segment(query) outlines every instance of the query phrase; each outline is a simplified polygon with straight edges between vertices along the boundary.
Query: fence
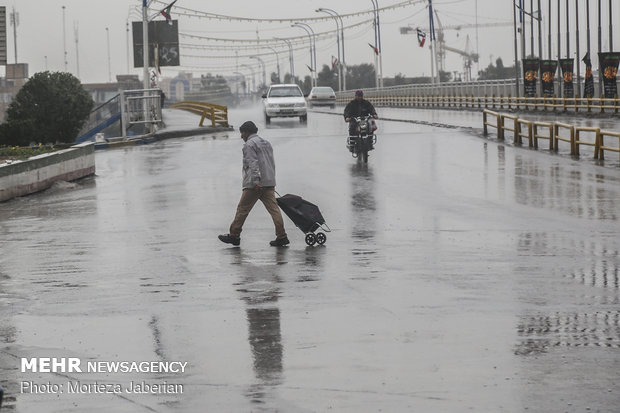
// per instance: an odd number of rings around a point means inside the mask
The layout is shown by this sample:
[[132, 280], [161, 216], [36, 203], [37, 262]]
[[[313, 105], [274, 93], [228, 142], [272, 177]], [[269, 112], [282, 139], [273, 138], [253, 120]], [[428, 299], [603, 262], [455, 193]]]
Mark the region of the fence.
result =
[[[505, 109], [509, 110], [563, 112], [567, 111], [589, 113], [596, 111], [600, 113], [611, 113], [618, 114], [620, 110], [620, 99], [598, 98], [577, 98], [533, 97], [494, 96], [434, 95], [393, 95], [369, 96], [366, 92], [364, 96], [376, 106], [404, 107], [441, 108], [472, 109]], [[337, 98], [337, 104], [347, 104], [351, 97], [345, 97], [341, 94]]]
[[214, 127], [218, 124], [224, 126], [229, 126], [228, 121], [228, 115], [227, 106], [218, 105], [205, 102], [193, 101], [182, 101], [172, 105], [171, 108], [189, 111], [196, 114], [201, 115], [199, 126], [203, 126], [204, 119], [211, 119], [211, 126]]
[[134, 125], [144, 125], [146, 131], [153, 132], [153, 127], [162, 121], [161, 100], [161, 95], [162, 91], [159, 89], [143, 89], [139, 90], [126, 90], [120, 92], [120, 98], [122, 103], [121, 108], [122, 137], [126, 140], [127, 134], [127, 130]]
[[[522, 144], [521, 138], [527, 138], [530, 147], [538, 148], [538, 139], [549, 139], [549, 150], [559, 151], [559, 142], [565, 142], [569, 144], [570, 154], [580, 156], [580, 145], [590, 146], [594, 148], [593, 155], [595, 159], [604, 159], [604, 151], [618, 152], [620, 158], [620, 133], [601, 130], [597, 128], [576, 126], [559, 122], [550, 123], [546, 122], [532, 122], [512, 115], [504, 114], [485, 109], [483, 113], [483, 134], [488, 136], [488, 127], [497, 128], [497, 136], [499, 140], [504, 140], [506, 131], [512, 132], [514, 144]], [[614, 138], [619, 142], [617, 146], [605, 145], [605, 137]], [[548, 134], [539, 134], [539, 128], [546, 130]], [[593, 134], [592, 140], [586, 140], [586, 134]], [[509, 120], [508, 125], [505, 120]]]

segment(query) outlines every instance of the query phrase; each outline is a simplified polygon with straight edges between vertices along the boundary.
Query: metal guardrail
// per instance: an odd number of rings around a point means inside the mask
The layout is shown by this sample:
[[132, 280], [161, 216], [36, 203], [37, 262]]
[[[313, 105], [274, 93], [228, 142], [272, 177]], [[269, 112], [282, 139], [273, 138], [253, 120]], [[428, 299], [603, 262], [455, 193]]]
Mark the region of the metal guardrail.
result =
[[219, 124], [219, 125], [228, 127], [228, 110], [227, 106], [213, 104], [205, 102], [195, 101], [184, 101], [172, 104], [170, 108], [188, 111], [202, 116], [198, 125], [203, 127], [204, 119], [211, 119], [211, 126], [214, 127]]
[[[620, 98], [577, 98], [531, 97], [495, 96], [431, 95], [394, 95], [370, 96], [365, 92], [365, 98], [372, 102], [374, 106], [405, 107], [440, 108], [471, 109], [491, 109], [524, 110], [559, 112], [568, 111], [590, 113], [597, 111], [601, 113], [611, 113], [618, 114], [620, 110]], [[336, 99], [338, 104], [346, 104], [351, 99], [340, 96]]]
[[109, 100], [93, 109], [90, 114], [88, 119], [82, 128], [75, 142], [78, 143], [92, 139], [97, 133], [101, 132], [119, 120], [121, 116], [121, 104], [120, 95], [118, 94]]
[[[567, 142], [570, 146], [570, 154], [580, 156], [580, 145], [592, 146], [594, 149], [594, 159], [604, 159], [604, 151], [611, 151], [616, 152], [620, 155], [620, 132], [603, 131], [599, 128], [585, 127], [581, 127], [559, 122], [547, 123], [549, 122], [533, 122], [522, 119], [512, 115], [504, 114], [485, 109], [483, 112], [483, 132], [485, 136], [488, 135], [488, 128], [492, 127], [497, 129], [497, 136], [499, 140], [504, 140], [505, 136], [505, 131], [509, 131], [513, 133], [515, 144], [521, 144], [521, 138], [524, 137], [528, 139], [530, 147], [538, 148], [538, 139], [549, 139], [549, 149], [558, 151], [559, 141]], [[604, 137], [615, 137], [618, 141], [618, 146], [611, 146], [605, 145]], [[538, 133], [538, 127], [545, 128], [549, 134], [543, 135]], [[584, 134], [593, 133], [594, 135], [593, 140], [586, 140]], [[511, 126], [506, 126], [506, 119], [512, 120]], [[494, 118], [494, 122], [490, 121]], [[522, 128], [525, 124], [526, 128]]]

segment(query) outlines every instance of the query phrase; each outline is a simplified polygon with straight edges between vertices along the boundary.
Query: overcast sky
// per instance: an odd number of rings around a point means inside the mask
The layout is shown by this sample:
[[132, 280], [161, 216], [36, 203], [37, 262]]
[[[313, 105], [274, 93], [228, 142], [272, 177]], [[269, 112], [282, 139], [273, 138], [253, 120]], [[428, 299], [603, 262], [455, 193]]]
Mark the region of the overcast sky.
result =
[[[132, 54], [128, 56], [128, 22], [141, 20], [141, 0], [16, 0], [2, 3], [7, 7], [7, 19], [13, 7], [19, 15], [17, 34], [18, 62], [29, 64], [30, 75], [42, 70], [65, 71], [64, 50], [68, 51], [66, 70], [78, 76], [84, 83], [107, 82], [110, 75], [132, 73], [141, 75], [141, 70], [133, 68]], [[209, 73], [226, 75], [238, 70], [246, 74], [251, 70], [261, 73], [259, 62], [247, 56], [261, 53], [269, 74], [276, 71], [276, 55], [271, 50], [255, 48], [257, 36], [262, 42], [277, 37], [288, 38], [306, 36], [302, 29], [290, 26], [290, 22], [271, 23], [226, 21], [184, 16], [174, 7], [171, 16], [179, 21], [180, 43], [191, 47], [181, 47], [181, 67], [162, 68], [163, 76], [174, 76], [179, 69], [199, 75]], [[481, 69], [500, 56], [506, 65], [512, 65], [514, 59], [512, 18], [512, 0], [434, 0], [434, 5], [443, 26], [452, 28], [445, 31], [446, 45], [465, 51], [468, 38], [470, 51], [479, 50]], [[384, 76], [392, 76], [398, 73], [408, 76], [430, 75], [430, 55], [428, 47], [419, 48], [415, 34], [401, 35], [399, 28], [405, 26], [428, 28], [427, 1], [419, 0], [413, 4], [382, 13], [380, 18]], [[176, 6], [198, 11], [238, 17], [294, 19], [322, 16], [314, 9], [328, 7], [341, 14], [372, 11], [372, 0], [260, 0], [233, 0], [226, 2], [206, 2], [202, 0], [178, 0]], [[373, 55], [368, 43], [375, 43], [371, 22], [363, 23], [373, 17], [369, 14], [344, 19], [344, 26], [359, 24], [345, 31], [346, 64], [373, 63]], [[317, 59], [319, 69], [338, 53], [335, 36], [317, 42]], [[309, 50], [307, 44], [296, 46], [294, 57], [296, 75], [308, 74]], [[586, 48], [585, 11], [586, 0], [578, 0], [580, 9], [580, 44], [582, 56]], [[592, 33], [591, 48], [597, 50], [597, 0], [590, 0]], [[457, 54], [449, 52], [446, 57], [446, 71], [463, 71], [463, 59]], [[609, 17], [608, 2], [603, 2], [603, 49], [608, 50]], [[548, 0], [542, 0], [544, 57], [547, 57]], [[282, 73], [288, 72], [288, 48], [281, 42], [273, 46], [279, 53]], [[557, 53], [557, 0], [552, 0], [553, 58]], [[323, 22], [308, 22], [316, 34], [336, 29], [334, 19]], [[13, 28], [7, 20], [8, 63], [15, 63]], [[570, 0], [571, 37], [571, 53], [575, 54], [574, 33], [574, 14], [575, 0]], [[189, 37], [189, 35], [225, 39], [253, 40], [253, 43], [230, 43]], [[474, 28], [455, 30], [452, 26], [475, 23], [477, 17], [479, 25], [478, 36]], [[397, 4], [403, 0], [378, 0], [380, 8]], [[620, 3], [611, 11], [617, 22], [620, 17]], [[561, 22], [565, 25], [565, 1], [561, 0]], [[566, 33], [562, 26], [562, 53], [564, 58]], [[620, 33], [614, 33], [614, 46], [620, 46]], [[152, 13], [164, 7], [161, 2], [154, 2]], [[110, 70], [108, 66], [108, 32], [110, 49]], [[499, 27], [489, 26], [497, 23], [510, 23]], [[530, 44], [528, 27], [526, 44]], [[524, 0], [528, 9], [530, 1]]]

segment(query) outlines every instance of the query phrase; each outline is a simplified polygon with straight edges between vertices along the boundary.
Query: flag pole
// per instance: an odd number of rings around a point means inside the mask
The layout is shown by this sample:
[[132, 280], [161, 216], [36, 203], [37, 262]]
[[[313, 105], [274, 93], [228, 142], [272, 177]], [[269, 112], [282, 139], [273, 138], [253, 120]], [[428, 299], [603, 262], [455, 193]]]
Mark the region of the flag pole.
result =
[[149, 63], [148, 28], [148, 9], [147, 0], [143, 0], [143, 16], [142, 20], [143, 42], [143, 89], [150, 89], [149, 68]]
[[519, 72], [518, 49], [517, 34], [516, 11], [517, 7], [515, 1], [513, 0], [513, 20], [514, 42], [514, 51], [515, 73], [515, 83], [516, 97], [520, 96], [519, 89]]
[[575, 62], [576, 66], [577, 84], [577, 88], [578, 96], [580, 97], [582, 96], [581, 92], [580, 71], [580, 65], [581, 59], [580, 61], [579, 32], [579, 4], [578, 0], [575, 0], [575, 16], [576, 38], [576, 55]]

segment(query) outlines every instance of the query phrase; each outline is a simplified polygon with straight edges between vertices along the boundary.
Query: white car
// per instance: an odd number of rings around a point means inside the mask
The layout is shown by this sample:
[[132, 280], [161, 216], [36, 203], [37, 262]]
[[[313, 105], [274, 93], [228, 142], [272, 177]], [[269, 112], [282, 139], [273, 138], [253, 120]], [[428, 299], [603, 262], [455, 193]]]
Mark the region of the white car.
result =
[[324, 105], [327, 105], [334, 109], [336, 105], [336, 96], [334, 91], [331, 87], [325, 86], [320, 87], [316, 87], [312, 88], [308, 97], [308, 101], [309, 107]]
[[267, 93], [261, 97], [263, 97], [265, 119], [265, 123], [269, 125], [271, 118], [278, 117], [299, 117], [301, 123], [307, 123], [307, 105], [303, 93], [297, 84], [278, 84], [276, 85], [271, 85]]

